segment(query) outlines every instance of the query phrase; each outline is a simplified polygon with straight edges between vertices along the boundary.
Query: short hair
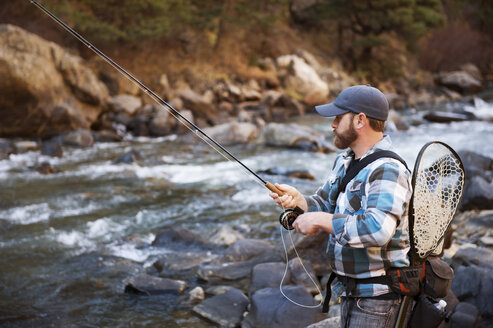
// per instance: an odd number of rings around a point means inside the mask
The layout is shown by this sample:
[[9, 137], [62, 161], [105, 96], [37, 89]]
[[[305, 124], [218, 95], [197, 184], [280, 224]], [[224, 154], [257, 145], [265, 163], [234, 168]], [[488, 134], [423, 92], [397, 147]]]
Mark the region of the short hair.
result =
[[370, 127], [377, 132], [383, 132], [385, 127], [385, 121], [375, 119], [367, 117], [369, 121]]

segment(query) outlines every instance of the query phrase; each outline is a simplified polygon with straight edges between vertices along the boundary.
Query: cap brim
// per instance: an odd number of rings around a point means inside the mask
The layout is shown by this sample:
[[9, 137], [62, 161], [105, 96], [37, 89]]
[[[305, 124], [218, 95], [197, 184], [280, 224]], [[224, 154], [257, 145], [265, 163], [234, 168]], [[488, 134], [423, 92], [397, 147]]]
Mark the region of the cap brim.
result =
[[317, 106], [315, 106], [315, 109], [319, 115], [326, 117], [331, 117], [340, 115], [349, 112], [349, 110], [343, 109], [332, 103], [323, 105]]

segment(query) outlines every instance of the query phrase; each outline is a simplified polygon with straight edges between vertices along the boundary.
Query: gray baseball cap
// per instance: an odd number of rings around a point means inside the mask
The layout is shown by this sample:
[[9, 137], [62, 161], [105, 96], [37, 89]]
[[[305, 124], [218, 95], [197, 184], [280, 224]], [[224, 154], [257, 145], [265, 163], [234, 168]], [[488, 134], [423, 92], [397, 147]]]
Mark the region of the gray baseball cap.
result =
[[375, 119], [384, 121], [387, 120], [389, 109], [389, 104], [384, 94], [379, 90], [369, 85], [356, 85], [343, 90], [337, 97], [334, 102], [327, 104], [314, 107], [320, 115], [327, 117], [337, 116], [348, 112], [359, 113], [364, 113], [368, 117]]

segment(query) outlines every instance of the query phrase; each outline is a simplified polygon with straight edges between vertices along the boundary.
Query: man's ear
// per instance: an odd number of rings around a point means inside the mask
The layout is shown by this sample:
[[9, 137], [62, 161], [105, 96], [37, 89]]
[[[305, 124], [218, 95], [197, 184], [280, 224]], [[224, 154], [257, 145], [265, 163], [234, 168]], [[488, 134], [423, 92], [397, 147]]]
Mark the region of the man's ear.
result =
[[365, 126], [366, 123], [367, 125], [367, 118], [365, 114], [364, 113], [360, 113], [355, 116], [356, 119], [354, 123], [355, 125], [355, 129], [360, 129]]

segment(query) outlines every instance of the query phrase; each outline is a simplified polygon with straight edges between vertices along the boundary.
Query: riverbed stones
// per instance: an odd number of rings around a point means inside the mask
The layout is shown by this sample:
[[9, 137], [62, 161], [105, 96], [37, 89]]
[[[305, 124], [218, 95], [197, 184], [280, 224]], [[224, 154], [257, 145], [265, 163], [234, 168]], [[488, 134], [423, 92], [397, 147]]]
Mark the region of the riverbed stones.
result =
[[203, 129], [204, 133], [206, 134], [219, 143], [225, 145], [244, 144], [256, 139], [258, 135], [258, 128], [254, 124], [246, 122], [230, 122], [226, 123], [217, 125]]
[[238, 327], [243, 318], [243, 314], [246, 310], [248, 305], [248, 299], [241, 290], [233, 288], [225, 293], [213, 296], [192, 308], [194, 312], [218, 324], [222, 327]]
[[197, 248], [202, 249], [207, 248], [211, 248], [212, 244], [210, 243], [201, 236], [187, 229], [183, 228], [170, 228], [162, 231], [157, 234], [153, 242], [152, 241], [152, 246], [159, 247], [166, 247], [170, 249], [181, 251], [188, 249], [195, 249]]
[[73, 147], [86, 148], [93, 146], [94, 142], [94, 139], [91, 132], [92, 131], [79, 129], [74, 131], [69, 132], [65, 135], [62, 138], [63, 144], [69, 146]]
[[[254, 328], [297, 327], [305, 327], [313, 323], [318, 322], [327, 317], [327, 315], [321, 313], [320, 308], [304, 308], [292, 303], [283, 296], [278, 288], [266, 288], [256, 291], [251, 298], [250, 311], [242, 322], [242, 327], [247, 328]], [[283, 293], [292, 300], [298, 303], [308, 306], [313, 306], [317, 304], [309, 292], [303, 286], [284, 286]]]
[[476, 176], [471, 179], [467, 181], [463, 197], [460, 205], [460, 209], [463, 210], [477, 209], [481, 210], [486, 209], [493, 209], [493, 182], [489, 182], [480, 176]]
[[212, 243], [220, 245], [224, 245], [229, 246], [241, 239], [245, 239], [245, 237], [239, 232], [234, 229], [230, 226], [226, 225], [222, 225], [216, 233], [209, 239]]
[[113, 111], [118, 112], [122, 112], [130, 116], [132, 116], [137, 113], [137, 110], [142, 106], [142, 102], [140, 98], [131, 95], [125, 94], [121, 94], [112, 97], [108, 100], [108, 104]]
[[286, 263], [280, 262], [271, 262], [269, 263], [262, 263], [255, 266], [252, 271], [248, 292], [248, 294], [250, 297], [258, 290], [266, 288], [274, 288], [279, 287], [284, 276], [284, 280], [283, 284], [287, 285], [291, 284], [291, 273], [288, 269], [285, 276]]
[[140, 293], [149, 295], [168, 294], [173, 294], [178, 295], [182, 293], [187, 287], [186, 282], [180, 280], [176, 280], [165, 278], [156, 277], [146, 274], [141, 274], [136, 276], [129, 279], [126, 284], [125, 289], [125, 293]]
[[167, 254], [161, 255], [157, 261], [153, 264], [156, 269], [160, 272], [177, 272], [189, 270], [193, 268], [198, 267], [200, 264], [209, 262], [218, 257], [210, 253], [206, 253], [180, 252], [172, 252]]

